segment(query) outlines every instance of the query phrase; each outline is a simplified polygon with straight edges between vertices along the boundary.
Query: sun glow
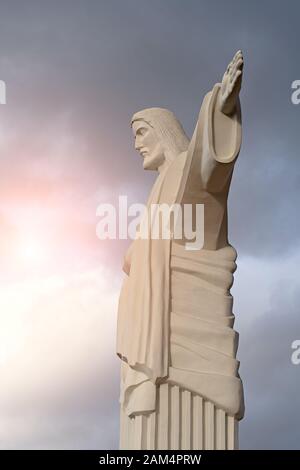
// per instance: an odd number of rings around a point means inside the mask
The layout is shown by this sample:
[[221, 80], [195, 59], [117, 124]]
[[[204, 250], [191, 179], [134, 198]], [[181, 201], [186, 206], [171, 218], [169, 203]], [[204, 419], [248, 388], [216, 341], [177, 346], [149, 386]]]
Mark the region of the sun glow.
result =
[[41, 235], [33, 234], [29, 233], [22, 237], [22, 238], [19, 242], [17, 251], [17, 255], [21, 263], [26, 266], [39, 267], [45, 263], [49, 257], [49, 248], [45, 239]]
[[21, 241], [19, 251], [19, 255], [21, 259], [24, 263], [32, 263], [35, 265], [39, 265], [45, 260], [46, 254], [45, 245], [44, 247], [42, 241], [35, 237], [28, 237]]

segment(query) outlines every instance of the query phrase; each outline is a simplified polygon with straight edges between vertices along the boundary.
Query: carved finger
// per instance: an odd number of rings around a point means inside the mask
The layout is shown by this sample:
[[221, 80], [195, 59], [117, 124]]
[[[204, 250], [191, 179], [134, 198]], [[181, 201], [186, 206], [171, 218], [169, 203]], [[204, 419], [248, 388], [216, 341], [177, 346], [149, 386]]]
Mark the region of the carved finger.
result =
[[234, 74], [238, 71], [236, 70], [241, 70], [243, 67], [243, 59], [240, 58], [235, 64], [235, 65], [232, 71], [233, 75], [236, 75]]
[[225, 74], [226, 72], [226, 74], [230, 74], [232, 67], [232, 63], [230, 63], [227, 67]]
[[240, 70], [241, 69], [237, 70], [235, 74], [231, 77], [230, 83], [232, 83], [234, 85], [239, 77], [242, 75], [242, 71]]
[[243, 57], [242, 52], [241, 50], [238, 50], [235, 55], [234, 58], [234, 60], [239, 59], [237, 58]]
[[227, 96], [229, 96], [232, 92], [234, 83], [231, 79], [230, 81], [227, 88]]
[[243, 58], [241, 56], [241, 59], [240, 57], [236, 63], [236, 68], [242, 68], [244, 64]]

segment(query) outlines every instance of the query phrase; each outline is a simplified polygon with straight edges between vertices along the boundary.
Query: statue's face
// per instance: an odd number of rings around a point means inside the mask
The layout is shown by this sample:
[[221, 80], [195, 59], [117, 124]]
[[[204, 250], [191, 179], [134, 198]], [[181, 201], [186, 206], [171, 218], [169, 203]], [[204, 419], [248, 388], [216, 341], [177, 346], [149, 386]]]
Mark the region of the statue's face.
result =
[[155, 131], [149, 124], [144, 121], [134, 121], [132, 125], [133, 131], [135, 138], [135, 149], [140, 153], [143, 158], [143, 168], [146, 170], [156, 170], [164, 163], [165, 159], [163, 148], [157, 136]]

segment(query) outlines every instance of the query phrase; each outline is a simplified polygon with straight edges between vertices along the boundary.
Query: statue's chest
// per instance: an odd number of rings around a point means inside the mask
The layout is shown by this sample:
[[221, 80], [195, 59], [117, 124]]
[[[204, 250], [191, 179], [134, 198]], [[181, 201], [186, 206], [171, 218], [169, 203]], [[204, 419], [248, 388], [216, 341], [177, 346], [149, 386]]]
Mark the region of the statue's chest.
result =
[[179, 190], [182, 186], [183, 182], [183, 170], [186, 157], [186, 154], [181, 154], [170, 166], [165, 176], [163, 184], [160, 192], [159, 199], [159, 203], [174, 204], [176, 201]]

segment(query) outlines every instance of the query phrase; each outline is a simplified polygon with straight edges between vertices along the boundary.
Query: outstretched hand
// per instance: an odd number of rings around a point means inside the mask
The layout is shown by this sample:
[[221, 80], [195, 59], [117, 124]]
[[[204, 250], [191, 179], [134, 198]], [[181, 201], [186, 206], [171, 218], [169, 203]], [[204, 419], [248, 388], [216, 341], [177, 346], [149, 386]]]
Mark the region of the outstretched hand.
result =
[[239, 50], [234, 57], [228, 66], [223, 76], [221, 85], [220, 98], [220, 110], [225, 114], [230, 114], [234, 111], [238, 97], [241, 87], [243, 68], [244, 62], [242, 52]]

